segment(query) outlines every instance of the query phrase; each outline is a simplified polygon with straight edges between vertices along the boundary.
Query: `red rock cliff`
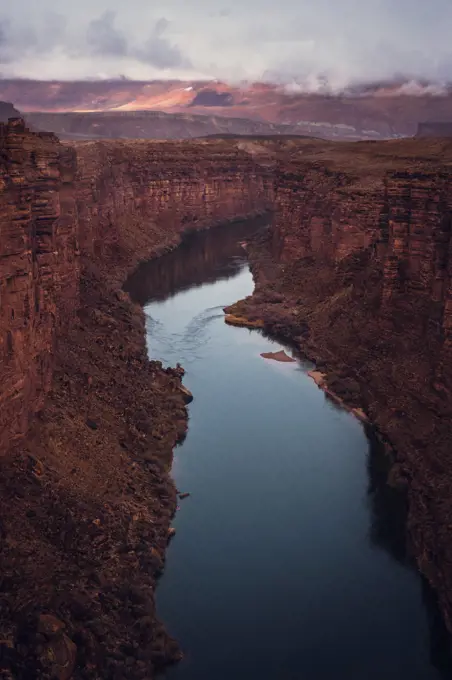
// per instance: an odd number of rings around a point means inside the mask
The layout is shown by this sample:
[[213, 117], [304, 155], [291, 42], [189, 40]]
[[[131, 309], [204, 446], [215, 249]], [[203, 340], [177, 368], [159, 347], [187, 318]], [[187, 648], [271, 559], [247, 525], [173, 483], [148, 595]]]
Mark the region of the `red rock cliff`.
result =
[[205, 228], [217, 222], [261, 212], [273, 205], [273, 179], [246, 152], [238, 150], [233, 142], [178, 142], [114, 141], [77, 144], [78, 170], [76, 190], [81, 249], [105, 267], [114, 262], [114, 272], [109, 271], [117, 281], [123, 280], [125, 273], [140, 260], [175, 246], [184, 230]]
[[9, 444], [25, 433], [32, 415], [41, 408], [52, 380], [52, 356], [55, 333], [59, 326], [69, 323], [77, 305], [78, 271], [78, 255], [75, 198], [72, 183], [75, 172], [75, 154], [70, 148], [62, 146], [54, 136], [46, 134], [33, 135], [25, 129], [22, 121], [17, 120], [7, 125], [0, 124], [0, 299], [0, 454], [4, 452]]
[[276, 219], [269, 237], [255, 248], [252, 258], [257, 287], [254, 296], [231, 307], [228, 311], [238, 317], [245, 317], [295, 341], [326, 375], [325, 386], [351, 407], [362, 408], [383, 435], [388, 447], [397, 451], [397, 464], [392, 475], [408, 488], [410, 535], [420, 567], [438, 590], [448, 626], [452, 631], [452, 544], [447, 532], [452, 518], [452, 464], [450, 446], [452, 439], [451, 285], [452, 263], [452, 144], [446, 141], [406, 141], [381, 144], [331, 145], [307, 143], [290, 152], [275, 169]]
[[[175, 655], [155, 617], [153, 597], [154, 575], [161, 567], [175, 494], [162, 467], [185, 424], [179, 377], [146, 359], [142, 320], [119, 292], [112, 293], [138, 261], [176, 245], [182, 232], [270, 207], [276, 191], [277, 218], [271, 233], [251, 251], [257, 284], [255, 296], [235, 306], [235, 314], [263, 320], [267, 327], [295, 340], [326, 374], [328, 387], [351, 406], [363, 408], [398, 459], [392, 478], [408, 489], [410, 535], [420, 567], [437, 589], [447, 623], [452, 631], [452, 545], [448, 537], [452, 515], [451, 404], [451, 209], [452, 144], [444, 141], [405, 141], [376, 144], [335, 145], [322, 142], [256, 143], [241, 151], [234, 142], [101, 142], [76, 145], [76, 153], [52, 136], [28, 133], [19, 121], [0, 127], [1, 302], [0, 453], [23, 434], [48, 393], [48, 404], [26, 443], [2, 468], [0, 479], [1, 530], [7, 549], [0, 552], [0, 569], [8, 584], [8, 625], [1, 621], [7, 640], [14, 640], [17, 614], [32, 601], [37, 612], [55, 611], [79, 646], [78, 677], [119, 677], [127, 660], [128, 678], [139, 678], [149, 662], [154, 668]], [[31, 664], [33, 678], [45, 661], [23, 644], [18, 651], [21, 663]], [[54, 584], [70, 581], [56, 600]]]
[[138, 261], [177, 244], [183, 230], [207, 227], [215, 222], [264, 210], [272, 200], [272, 182], [246, 153], [238, 152], [233, 143], [163, 144], [143, 142], [85, 144], [75, 149], [61, 145], [53, 135], [29, 133], [20, 120], [0, 127], [0, 288], [1, 300], [0, 333], [0, 572], [2, 576], [0, 664], [9, 678], [48, 677], [90, 679], [105, 677], [151, 678], [159, 667], [181, 657], [177, 645], [167, 634], [156, 616], [154, 596], [155, 580], [163, 567], [170, 523], [176, 507], [176, 491], [168, 473], [173, 447], [187, 429], [186, 394], [181, 388], [182, 369], [167, 369], [147, 358], [143, 314], [118, 287]]
[[113, 142], [80, 144], [76, 154], [72, 147], [62, 145], [54, 135], [45, 133], [33, 134], [18, 120], [0, 127], [0, 221], [1, 229], [0, 274], [1, 296], [0, 329], [0, 454], [13, 442], [25, 433], [31, 418], [43, 405], [45, 396], [51, 385], [53, 347], [60, 327], [70, 325], [78, 304], [79, 273], [81, 262], [94, 260], [108, 279], [120, 284], [129, 270], [139, 261], [160, 250], [175, 246], [183, 229], [205, 227], [215, 222], [261, 211], [272, 204], [272, 184], [246, 154], [225, 143], [191, 143]]

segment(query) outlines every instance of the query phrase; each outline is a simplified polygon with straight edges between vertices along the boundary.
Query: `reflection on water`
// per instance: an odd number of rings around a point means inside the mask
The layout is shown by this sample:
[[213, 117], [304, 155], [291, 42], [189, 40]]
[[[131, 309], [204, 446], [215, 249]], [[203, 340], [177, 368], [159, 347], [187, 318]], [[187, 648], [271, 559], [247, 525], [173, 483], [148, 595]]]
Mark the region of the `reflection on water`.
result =
[[408, 553], [406, 537], [406, 519], [407, 511], [405, 495], [387, 484], [387, 480], [391, 463], [390, 459], [385, 455], [383, 446], [377, 439], [370, 437], [369, 453], [367, 463], [368, 476], [369, 480], [368, 489], [369, 506], [371, 515], [370, 538], [373, 544], [384, 549], [397, 561], [408, 568], [416, 568], [413, 560]]
[[430, 633], [430, 656], [432, 665], [440, 671], [440, 677], [445, 680], [449, 680], [452, 676], [452, 659], [450, 639], [443, 620], [439, 611], [436, 595], [425, 579], [422, 579], [422, 595], [427, 614]]
[[238, 224], [195, 235], [174, 252], [141, 268], [126, 287], [146, 308], [149, 355], [172, 365], [179, 361], [187, 368], [186, 386], [193, 391], [188, 436], [175, 455], [173, 471], [179, 489], [192, 493], [176, 515], [177, 536], [168, 552], [167, 568], [157, 591], [159, 613], [186, 651], [186, 660], [165, 674], [177, 680], [339, 680], [431, 680], [450, 677], [444, 633], [433, 597], [406, 552], [404, 499], [386, 484], [388, 462], [374, 441], [367, 439], [360, 423], [325, 399], [307, 375], [304, 363], [284, 364], [263, 360], [259, 353], [278, 350], [282, 345], [254, 331], [225, 326], [221, 307], [251, 293], [253, 286], [240, 243], [257, 228], [255, 224]]
[[155, 260], [142, 264], [128, 280], [124, 288], [139, 304], [144, 305], [151, 299], [155, 301], [162, 300], [181, 291], [211, 282], [227, 279], [239, 272], [246, 262], [246, 255], [241, 243], [259, 230], [268, 226], [268, 218], [263, 217], [245, 222], [236, 222], [205, 231], [193, 232], [183, 238], [181, 245], [174, 251]]
[[[370, 436], [369, 452], [367, 462], [369, 480], [368, 491], [369, 506], [371, 514], [370, 539], [375, 546], [384, 550], [395, 560], [407, 569], [417, 573], [417, 566], [412, 556], [409, 552], [406, 537], [407, 501], [405, 494], [390, 486], [387, 482], [391, 464], [389, 457], [385, 455], [383, 445], [376, 439]], [[429, 632], [430, 658], [432, 665], [440, 672], [439, 677], [450, 680], [452, 676], [452, 662], [450, 638], [439, 610], [436, 595], [426, 580], [419, 575], [422, 601], [425, 608]]]

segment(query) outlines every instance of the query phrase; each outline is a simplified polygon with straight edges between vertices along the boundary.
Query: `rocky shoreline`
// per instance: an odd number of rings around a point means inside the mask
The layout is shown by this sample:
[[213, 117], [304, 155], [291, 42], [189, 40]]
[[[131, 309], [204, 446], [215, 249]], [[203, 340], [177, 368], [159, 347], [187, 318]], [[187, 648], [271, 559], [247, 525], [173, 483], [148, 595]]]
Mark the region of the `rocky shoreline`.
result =
[[[184, 435], [187, 427], [186, 392], [181, 383], [182, 369], [166, 369], [146, 357], [144, 314], [119, 290], [115, 293], [105, 287], [93, 266], [85, 268], [81, 289], [81, 303], [78, 319], [71, 330], [57, 345], [53, 385], [45, 406], [25, 440], [0, 461], [2, 536], [0, 563], [3, 593], [1, 618], [2, 664], [16, 678], [42, 677], [71, 678], [148, 678], [161, 666], [179, 659], [181, 655], [177, 644], [167, 635], [155, 612], [154, 587], [163, 567], [171, 522], [176, 506], [176, 490], [169, 474], [173, 447]], [[54, 631], [42, 632], [46, 616], [53, 622]]]
[[[452, 585], [451, 581], [452, 549], [447, 533], [452, 511], [452, 501], [448, 491], [450, 484], [448, 469], [444, 467], [450, 436], [450, 419], [441, 415], [441, 408], [425, 388], [411, 391], [411, 383], [405, 392], [396, 391], [389, 378], [396, 352], [394, 348], [385, 362], [373, 352], [372, 337], [378, 340], [378, 320], [373, 324], [366, 318], [368, 344], [350, 345], [343, 326], [327, 328], [328, 316], [322, 319], [322, 326], [318, 326], [317, 308], [325, 303], [311, 284], [316, 275], [310, 261], [306, 260], [306, 272], [294, 274], [291, 263], [279, 261], [274, 252], [274, 226], [247, 247], [256, 289], [252, 295], [225, 308], [225, 322], [262, 330], [294, 346], [301, 356], [314, 364], [311, 376], [328, 397], [361, 420], [381, 443], [393, 465], [388, 474], [388, 483], [406, 493], [408, 504], [407, 529], [407, 544], [421, 571], [435, 590], [447, 629], [452, 633]], [[431, 457], [434, 450], [436, 454], [434, 465]]]
[[[164, 567], [166, 547], [174, 532], [170, 525], [177, 507], [177, 492], [170, 474], [174, 446], [185, 438], [188, 422], [187, 405], [193, 397], [182, 383], [184, 368], [163, 368], [160, 362], [149, 360], [147, 355], [144, 312], [118, 286], [118, 272], [106, 279], [105, 268], [85, 256], [81, 273], [80, 302], [77, 318], [55, 347], [53, 383], [45, 404], [24, 440], [0, 460], [0, 510], [3, 539], [0, 561], [3, 587], [8, 594], [1, 611], [1, 667], [14, 678], [43, 677], [93, 679], [103, 677], [152, 678], [159, 669], [183, 658], [177, 642], [168, 635], [155, 610], [154, 590]], [[176, 248], [189, 229], [173, 235], [172, 242], [152, 250], [155, 258]], [[122, 278], [143, 258], [135, 256], [122, 270]], [[255, 218], [263, 212], [258, 210], [230, 221]], [[50, 620], [53, 632], [40, 632]], [[213, 228], [225, 220], [219, 220], [201, 228]]]
[[176, 507], [176, 490], [169, 474], [173, 447], [186, 436], [187, 406], [191, 396], [182, 384], [183, 368], [164, 369], [160, 363], [147, 359], [144, 314], [120, 288], [137, 263], [176, 248], [186, 233], [268, 210], [271, 186], [248, 155], [223, 142], [197, 143], [110, 142], [63, 146], [53, 134], [30, 132], [18, 118], [0, 127], [0, 219], [3, 231], [0, 258], [2, 305], [0, 309], [0, 370], [2, 381], [0, 420], [0, 677], [22, 680], [34, 678], [123, 679], [153, 678], [159, 668], [182, 657], [177, 643], [168, 636], [155, 611], [154, 589], [164, 564], [166, 545], [174, 532], [170, 526]]
[[[188, 422], [187, 404], [193, 397], [182, 383], [184, 368], [163, 368], [160, 362], [149, 360], [147, 355], [144, 312], [118, 286], [118, 272], [106, 279], [104, 267], [85, 257], [81, 274], [79, 311], [67, 334], [60, 337], [55, 347], [53, 381], [45, 406], [32, 425], [25, 439], [0, 460], [0, 511], [3, 540], [0, 561], [3, 587], [8, 594], [1, 611], [1, 667], [15, 679], [32, 677], [96, 679], [102, 677], [151, 678], [160, 669], [183, 658], [178, 643], [168, 635], [155, 610], [154, 590], [164, 567], [166, 547], [174, 532], [170, 527], [177, 505], [177, 493], [170, 473], [174, 446], [185, 438]], [[176, 248], [188, 231], [173, 235], [172, 243], [153, 250], [154, 258]], [[132, 271], [139, 259], [137, 255], [122, 272]], [[262, 212], [256, 211], [232, 221], [255, 218]], [[201, 228], [212, 228], [225, 221], [219, 220]], [[51, 621], [52, 632], [41, 632]]]
[[313, 368], [307, 374], [325, 394], [329, 398], [374, 430], [376, 435], [384, 442], [387, 452], [395, 456], [395, 449], [389, 437], [382, 431], [380, 432], [376, 421], [372, 420], [366, 411], [367, 406], [371, 412], [370, 404], [361, 399], [362, 393], [358, 381], [351, 377], [354, 373], [352, 367], [346, 365], [329, 350], [327, 344], [323, 347], [312, 339], [308, 323], [306, 311], [300, 308], [300, 298], [295, 299], [289, 290], [282, 285], [285, 266], [273, 257], [271, 243], [273, 238], [272, 227], [252, 241], [248, 242], [246, 248], [255, 285], [253, 294], [224, 308], [225, 316], [225, 323], [262, 331], [291, 345], [300, 356], [313, 364]]

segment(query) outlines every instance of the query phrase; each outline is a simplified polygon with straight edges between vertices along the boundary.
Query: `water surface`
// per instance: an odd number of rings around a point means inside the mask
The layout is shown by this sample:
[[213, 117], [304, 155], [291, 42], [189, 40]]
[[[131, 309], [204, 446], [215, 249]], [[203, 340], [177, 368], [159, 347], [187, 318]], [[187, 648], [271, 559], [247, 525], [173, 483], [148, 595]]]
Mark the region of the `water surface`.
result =
[[146, 310], [149, 355], [173, 366], [180, 361], [186, 370], [185, 385], [194, 393], [187, 440], [176, 449], [173, 472], [179, 490], [191, 492], [191, 497], [181, 502], [174, 524], [178, 532], [169, 549], [166, 570], [157, 592], [159, 614], [185, 651], [186, 660], [165, 674], [175, 680], [417, 680], [450, 677], [447, 670], [439, 671], [443, 661], [436, 608], [405, 552], [403, 502], [386, 484], [387, 464], [358, 421], [326, 400], [306, 373], [308, 366], [301, 361], [286, 365], [261, 358], [261, 352], [280, 350], [281, 345], [257, 332], [226, 326], [221, 308], [253, 292], [253, 284], [240, 241], [257, 228], [255, 223], [241, 223], [190, 237], [178, 250], [140, 268], [127, 287]]

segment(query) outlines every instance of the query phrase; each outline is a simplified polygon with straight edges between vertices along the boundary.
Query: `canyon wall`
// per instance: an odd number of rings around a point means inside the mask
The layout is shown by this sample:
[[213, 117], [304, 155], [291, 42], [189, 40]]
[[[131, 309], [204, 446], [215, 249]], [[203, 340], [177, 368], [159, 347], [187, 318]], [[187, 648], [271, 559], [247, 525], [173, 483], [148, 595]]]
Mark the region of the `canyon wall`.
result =
[[61, 144], [53, 134], [29, 132], [20, 119], [0, 126], [0, 290], [1, 300], [0, 323], [0, 454], [25, 433], [32, 416], [41, 409], [52, 381], [52, 357], [58, 332], [72, 323], [78, 306], [79, 273], [84, 261], [95, 262], [107, 281], [120, 285], [128, 272], [138, 261], [175, 245], [182, 231], [210, 226], [214, 222], [257, 213], [269, 207], [272, 201], [272, 185], [247, 154], [218, 142], [193, 144], [124, 143], [118, 142], [81, 144], [75, 148]]
[[[365, 326], [377, 324], [392, 341], [401, 333], [412, 357], [415, 350], [429, 357], [429, 387], [438, 391], [450, 389], [449, 361], [451, 340], [451, 294], [452, 170], [446, 162], [435, 171], [428, 167], [412, 170], [382, 169], [380, 175], [366, 174], [356, 177], [340, 169], [312, 168], [306, 165], [278, 170], [276, 178], [276, 219], [272, 235], [274, 254], [285, 270], [286, 284], [307, 297], [311, 294], [328, 301], [333, 319], [325, 317], [325, 322], [334, 322], [334, 316], [345, 303], [361, 307], [369, 304], [372, 317]], [[305, 280], [313, 270], [321, 270], [322, 283]], [[361, 295], [372, 280], [372, 290]], [[338, 299], [329, 299], [333, 289]], [[358, 336], [366, 333], [362, 328]]]
[[452, 145], [445, 141], [403, 141], [378, 145], [366, 143], [336, 146], [308, 145], [277, 163], [275, 174], [276, 220], [270, 233], [251, 249], [252, 266], [257, 283], [254, 295], [226, 310], [291, 340], [316, 363], [323, 386], [337, 400], [357, 410], [375, 425], [396, 463], [391, 481], [406, 488], [409, 500], [409, 535], [419, 566], [437, 590], [448, 627], [452, 632], [452, 546], [448, 533], [452, 515], [452, 484], [450, 443], [452, 439], [451, 285], [452, 265]]
[[269, 209], [273, 204], [273, 178], [245, 152], [237, 149], [235, 144], [220, 141], [198, 142], [89, 142], [77, 144], [78, 172], [76, 186], [81, 250], [96, 260], [110, 278], [122, 281], [127, 273], [138, 261], [174, 247], [184, 231], [208, 227], [217, 222], [257, 214]]
[[[442, 139], [335, 145], [324, 141], [221, 141], [177, 142], [117, 141], [62, 144], [51, 134], [28, 132], [20, 119], [0, 126], [0, 407], [0, 517], [0, 570], [7, 599], [0, 616], [0, 629], [15, 678], [46, 677], [42, 670], [50, 657], [41, 655], [44, 635], [55, 657], [57, 642], [74, 666], [74, 641], [78, 649], [76, 678], [128, 677], [137, 678], [178, 655], [156, 618], [153, 594], [156, 574], [161, 570], [176, 494], [167, 474], [173, 445], [186, 431], [186, 415], [178, 372], [147, 360], [142, 315], [119, 289], [126, 276], [142, 260], [175, 248], [185, 231], [207, 228], [216, 222], [259, 213], [276, 205], [276, 223], [249, 250], [257, 287], [253, 296], [233, 306], [231, 311], [295, 342], [324, 375], [324, 385], [344, 403], [363, 412], [376, 427], [396, 463], [390, 481], [407, 489], [409, 504], [409, 536], [420, 567], [438, 591], [447, 624], [452, 632], [452, 546], [448, 536], [452, 515], [451, 308], [452, 144]], [[57, 631], [47, 633], [43, 613], [58, 616]], [[30, 622], [30, 608], [38, 617], [38, 639]]]
[[207, 228], [217, 222], [260, 213], [272, 205], [272, 178], [232, 142], [161, 144], [154, 142], [116, 142], [63, 145], [51, 134], [29, 132], [19, 118], [0, 126], [0, 410], [0, 567], [2, 596], [0, 610], [0, 668], [5, 677], [79, 679], [153, 677], [158, 668], [181, 657], [177, 643], [170, 638], [157, 616], [154, 595], [156, 580], [163, 567], [177, 495], [169, 473], [174, 445], [186, 435], [188, 394], [181, 384], [183, 368], [166, 368], [147, 357], [143, 312], [120, 289], [127, 274], [142, 259], [173, 249], [187, 231]]
[[0, 453], [4, 453], [8, 446], [25, 433], [32, 415], [43, 406], [45, 395], [50, 388], [52, 375], [52, 356], [56, 331], [63, 325], [70, 324], [76, 309], [79, 271], [75, 196], [72, 183], [75, 175], [75, 153], [68, 147], [62, 147], [54, 135], [43, 133], [35, 135], [28, 132], [22, 121], [18, 119], [7, 125], [0, 124], [0, 352]]

